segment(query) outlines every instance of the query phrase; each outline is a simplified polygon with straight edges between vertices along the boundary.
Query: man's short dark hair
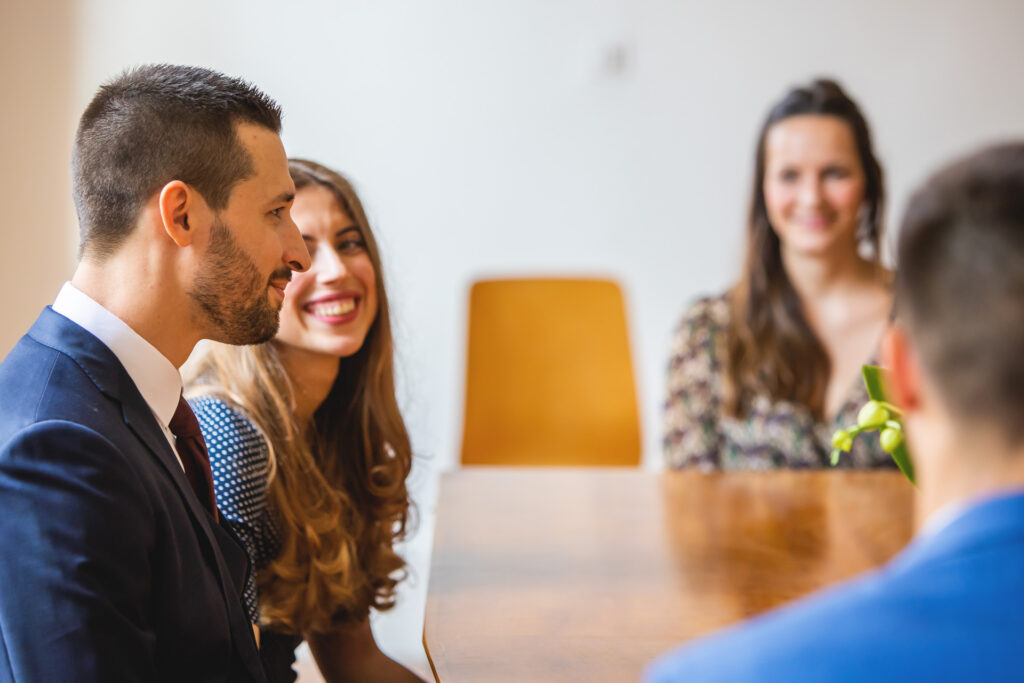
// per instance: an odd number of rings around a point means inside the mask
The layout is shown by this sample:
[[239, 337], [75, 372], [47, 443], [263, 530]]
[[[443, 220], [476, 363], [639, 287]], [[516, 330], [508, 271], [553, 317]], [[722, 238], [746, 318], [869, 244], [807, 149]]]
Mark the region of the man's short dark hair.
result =
[[904, 219], [898, 247], [897, 304], [900, 318], [905, 321], [919, 350], [925, 370], [934, 381], [947, 404], [961, 418], [976, 420], [996, 429], [1012, 446], [1024, 441], [1024, 141], [992, 147], [950, 165], [935, 175], [911, 200]]
[[75, 139], [72, 162], [73, 194], [81, 229], [81, 252], [102, 259], [115, 252], [132, 230], [143, 203], [169, 181], [180, 180], [197, 190], [215, 211], [226, 207], [233, 185], [254, 173], [253, 162], [234, 129], [243, 122], [259, 125], [277, 133], [281, 126], [281, 109], [272, 99], [246, 82], [205, 68], [169, 65], [148, 65], [130, 69], [101, 87], [81, 117]]

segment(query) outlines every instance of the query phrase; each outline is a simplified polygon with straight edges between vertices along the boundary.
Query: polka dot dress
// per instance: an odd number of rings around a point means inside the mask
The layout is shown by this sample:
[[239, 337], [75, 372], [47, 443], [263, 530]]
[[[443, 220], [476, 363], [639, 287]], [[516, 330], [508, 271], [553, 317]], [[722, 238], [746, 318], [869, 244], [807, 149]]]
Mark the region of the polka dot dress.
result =
[[244, 591], [245, 606], [251, 621], [258, 622], [256, 576], [279, 551], [279, 537], [267, 502], [267, 474], [269, 469], [268, 448], [265, 438], [258, 428], [237, 409], [222, 400], [211, 397], [200, 397], [189, 401], [198, 421], [209, 452], [217, 506], [219, 511], [245, 546], [253, 569]]

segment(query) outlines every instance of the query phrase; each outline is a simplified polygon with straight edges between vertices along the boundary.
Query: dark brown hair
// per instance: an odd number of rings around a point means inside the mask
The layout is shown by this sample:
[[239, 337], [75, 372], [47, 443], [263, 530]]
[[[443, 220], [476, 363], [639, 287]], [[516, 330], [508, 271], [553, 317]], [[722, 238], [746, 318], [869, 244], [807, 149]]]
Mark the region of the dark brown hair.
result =
[[793, 88], [771, 108], [758, 137], [748, 224], [748, 235], [744, 269], [740, 280], [730, 293], [730, 321], [726, 336], [726, 411], [738, 417], [747, 411], [750, 396], [759, 389], [766, 391], [774, 400], [786, 400], [805, 405], [816, 415], [821, 416], [831, 367], [826, 351], [807, 321], [797, 294], [784, 270], [779, 240], [769, 221], [763, 189], [765, 179], [766, 139], [772, 126], [789, 117], [808, 114], [838, 117], [850, 126], [866, 181], [863, 220], [858, 237], [871, 251], [872, 257], [877, 264], [881, 239], [885, 196], [882, 170], [874, 154], [868, 125], [855, 102], [833, 80], [817, 80], [804, 87]]
[[130, 234], [142, 204], [167, 183], [178, 179], [193, 187], [215, 211], [226, 207], [233, 186], [253, 173], [252, 159], [236, 134], [235, 126], [242, 121], [259, 125], [279, 133], [282, 115], [277, 103], [248, 83], [204, 68], [162, 64], [133, 67], [101, 87], [83, 113], [75, 137], [72, 160], [72, 188], [81, 230], [80, 252], [99, 260], [112, 255]]
[[406, 482], [413, 456], [409, 439], [395, 396], [394, 353], [389, 307], [379, 250], [361, 204], [348, 179], [318, 163], [291, 159], [289, 166], [297, 190], [316, 184], [330, 190], [361, 231], [376, 277], [378, 313], [359, 352], [340, 360], [339, 372], [327, 397], [315, 413], [312, 425], [298, 424], [294, 416], [294, 388], [273, 342], [247, 347], [208, 343], [188, 366], [189, 395], [217, 395], [242, 409], [265, 434], [272, 454], [268, 493], [282, 539], [279, 553], [258, 576], [261, 622], [292, 633], [325, 632], [337, 623], [364, 620], [371, 607], [382, 611], [392, 606], [405, 563], [392, 546], [404, 536], [411, 512]]
[[1024, 442], [1024, 232], [1024, 141], [994, 146], [949, 165], [931, 178], [911, 199], [903, 219], [898, 246], [896, 286], [897, 316], [906, 324], [922, 358], [922, 364], [948, 406], [961, 419], [979, 421], [998, 430], [1011, 446]]

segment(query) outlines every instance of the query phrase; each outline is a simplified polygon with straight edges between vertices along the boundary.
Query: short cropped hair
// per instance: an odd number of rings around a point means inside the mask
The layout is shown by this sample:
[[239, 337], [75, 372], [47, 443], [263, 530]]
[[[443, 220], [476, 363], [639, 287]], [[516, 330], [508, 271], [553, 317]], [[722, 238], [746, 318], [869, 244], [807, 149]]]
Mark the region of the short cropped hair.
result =
[[80, 252], [101, 259], [111, 256], [131, 233], [143, 203], [167, 183], [177, 179], [193, 187], [214, 210], [224, 209], [234, 185], [254, 173], [253, 161], [237, 135], [236, 124], [243, 122], [259, 125], [279, 134], [281, 126], [281, 110], [273, 100], [247, 82], [204, 68], [161, 64], [131, 68], [100, 88], [81, 117], [75, 139], [72, 160], [72, 188], [81, 231]]
[[1024, 141], [995, 146], [958, 161], [938, 172], [912, 198], [905, 215], [899, 240], [896, 285], [897, 311], [917, 345], [925, 371], [956, 415], [995, 428], [1010, 446], [1024, 442]]

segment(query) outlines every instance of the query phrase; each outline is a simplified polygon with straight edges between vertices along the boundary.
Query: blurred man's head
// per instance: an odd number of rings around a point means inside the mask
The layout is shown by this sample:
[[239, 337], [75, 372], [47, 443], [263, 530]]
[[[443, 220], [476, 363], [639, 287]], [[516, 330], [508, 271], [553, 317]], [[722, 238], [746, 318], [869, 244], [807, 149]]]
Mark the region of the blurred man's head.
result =
[[938, 172], [911, 199], [900, 232], [896, 289], [898, 319], [913, 349], [913, 371], [899, 358], [893, 358], [897, 393], [915, 409], [917, 389], [922, 389], [939, 404], [956, 434], [983, 434], [988, 441], [1012, 451], [1024, 446], [1024, 142], [995, 146], [954, 163]]

